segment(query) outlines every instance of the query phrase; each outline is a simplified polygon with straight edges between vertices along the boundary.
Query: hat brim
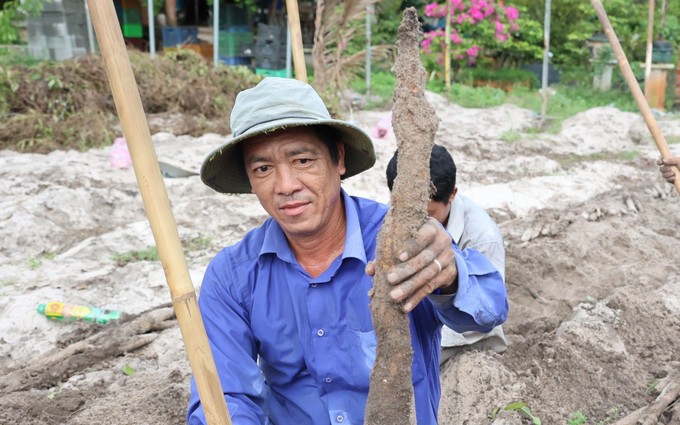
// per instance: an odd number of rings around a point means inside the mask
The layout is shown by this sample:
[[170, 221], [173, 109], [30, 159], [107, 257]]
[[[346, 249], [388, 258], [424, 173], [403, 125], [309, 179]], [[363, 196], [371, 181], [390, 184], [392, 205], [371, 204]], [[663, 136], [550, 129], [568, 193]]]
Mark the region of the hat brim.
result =
[[375, 164], [376, 158], [372, 140], [363, 130], [345, 121], [292, 118], [288, 118], [272, 122], [263, 123], [230, 140], [210, 153], [204, 161], [200, 171], [201, 179], [206, 185], [221, 193], [251, 193], [252, 189], [243, 164], [242, 151], [237, 147], [245, 141], [256, 136], [295, 127], [322, 126], [334, 128], [338, 134], [345, 147], [345, 165], [346, 171], [342, 178], [347, 178], [358, 174], [370, 168]]

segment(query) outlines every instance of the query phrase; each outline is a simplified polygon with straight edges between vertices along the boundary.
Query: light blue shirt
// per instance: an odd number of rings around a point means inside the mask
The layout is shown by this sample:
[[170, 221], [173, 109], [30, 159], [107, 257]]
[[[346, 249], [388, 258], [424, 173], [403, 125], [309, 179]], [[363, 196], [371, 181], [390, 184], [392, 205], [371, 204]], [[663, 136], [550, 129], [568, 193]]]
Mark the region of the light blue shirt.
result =
[[[502, 234], [494, 221], [484, 209], [470, 199], [458, 193], [452, 202], [449, 217], [446, 228], [459, 248], [464, 251], [472, 249], [479, 251], [498, 269], [504, 280], [505, 276], [505, 252]], [[442, 347], [468, 346], [482, 340], [494, 341], [488, 346], [498, 352], [503, 352], [507, 347], [507, 341], [502, 326], [498, 326], [488, 333], [476, 332], [471, 331], [460, 333], [444, 326], [442, 330], [442, 338], [441, 343]]]
[[[257, 424], [295, 425], [363, 424], [371, 370], [375, 357], [376, 341], [370, 312], [368, 292], [373, 280], [364, 271], [367, 262], [375, 257], [376, 239], [388, 207], [373, 201], [349, 196], [343, 191], [347, 226], [344, 251], [319, 277], [313, 278], [302, 268], [291, 251], [281, 227], [270, 217], [262, 226], [249, 232], [242, 241], [221, 251], [213, 260], [206, 271], [199, 297], [199, 305], [226, 400], [234, 425]], [[436, 424], [440, 393], [439, 376], [439, 347], [442, 322], [459, 331], [474, 330], [487, 332], [506, 319], [508, 308], [506, 292], [501, 275], [479, 252], [462, 253], [455, 247], [458, 272], [458, 290], [456, 296], [430, 295], [409, 314], [414, 355], [412, 365], [417, 421], [421, 425]], [[193, 379], [187, 418], [189, 424], [205, 424], [206, 420]]]
[[505, 273], [505, 253], [503, 237], [501, 232], [495, 222], [484, 209], [470, 199], [458, 193], [452, 202], [447, 228], [454, 241], [462, 251], [470, 248], [481, 252], [499, 271], [504, 277]]

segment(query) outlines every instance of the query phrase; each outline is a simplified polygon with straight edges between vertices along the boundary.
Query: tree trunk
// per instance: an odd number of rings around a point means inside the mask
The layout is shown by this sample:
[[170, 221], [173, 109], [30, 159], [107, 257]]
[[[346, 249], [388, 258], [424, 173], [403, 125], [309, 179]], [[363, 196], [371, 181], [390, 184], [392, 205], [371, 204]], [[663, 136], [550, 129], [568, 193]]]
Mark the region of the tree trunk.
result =
[[[177, 26], [177, 15], [176, 0], [165, 0], [165, 9], [167, 21], [167, 25], [172, 27]], [[148, 0], [151, 1], [153, 0]], [[214, 0], [217, 1], [219, 0]]]
[[312, 56], [314, 72], [314, 88], [321, 93], [325, 92], [327, 88], [327, 83], [325, 71], [324, 60], [325, 35], [326, 31], [323, 18], [325, 11], [325, 0], [318, 0], [316, 4], [315, 26], [314, 41], [312, 49]]
[[426, 72], [420, 61], [419, 47], [422, 31], [415, 9], [411, 7], [405, 10], [399, 30], [397, 43], [398, 53], [394, 68], [397, 79], [394, 95], [393, 124], [399, 152], [398, 170], [391, 198], [391, 206], [378, 236], [376, 258], [376, 271], [371, 299], [371, 310], [377, 341], [376, 359], [372, 371], [365, 418], [365, 425], [416, 424], [414, 395], [411, 372], [413, 354], [410, 330], [410, 318], [388, 297], [391, 287], [386, 278], [387, 272], [397, 261], [397, 256], [405, 240], [412, 237], [427, 219], [427, 206], [430, 196], [429, 160], [438, 123], [438, 119], [433, 108], [425, 98]]

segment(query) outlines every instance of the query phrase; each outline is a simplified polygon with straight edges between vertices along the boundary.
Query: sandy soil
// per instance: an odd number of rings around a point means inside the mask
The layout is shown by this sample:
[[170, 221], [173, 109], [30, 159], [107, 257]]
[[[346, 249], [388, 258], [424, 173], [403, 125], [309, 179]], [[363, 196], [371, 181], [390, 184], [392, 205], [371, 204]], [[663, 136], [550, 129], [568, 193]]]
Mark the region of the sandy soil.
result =
[[[545, 424], [566, 424], [577, 410], [592, 424], [609, 424], [655, 399], [665, 376], [680, 366], [680, 197], [660, 177], [654, 162], [658, 154], [639, 116], [609, 108], [591, 109], [565, 122], [561, 133], [552, 135], [533, 131], [536, 121], [533, 113], [510, 105], [484, 110], [465, 109], [429, 94], [441, 120], [437, 141], [452, 150], [459, 170], [459, 190], [486, 208], [498, 220], [507, 244], [507, 281], [511, 310], [505, 329], [511, 345], [506, 353], [466, 352], [448, 362], [442, 370], [441, 423], [445, 425], [516, 424], [529, 422], [519, 411], [503, 411], [509, 403], [522, 402]], [[5, 378], [0, 385], [0, 424], [181, 424], [184, 420], [190, 372], [178, 325], [138, 329], [139, 348], [87, 344], [87, 339], [115, 326], [53, 322], [35, 312], [39, 303], [54, 300], [121, 310], [131, 317], [154, 308], [158, 314], [171, 299], [158, 261], [119, 262], [115, 257], [155, 245], [131, 168], [113, 169], [109, 163], [110, 148], [83, 152], [55, 152], [45, 155], [0, 151], [0, 371]], [[234, 242], [266, 216], [253, 196], [219, 196], [194, 177], [164, 179], [196, 289], [208, 262], [221, 247]], [[189, 170], [197, 170], [204, 156], [225, 137], [211, 134], [196, 138], [160, 133], [152, 136], [159, 159]], [[344, 183], [351, 194], [388, 201], [384, 170], [396, 144], [392, 134], [375, 141], [378, 158], [375, 168]], [[386, 112], [359, 111], [352, 118], [369, 132]], [[666, 136], [680, 137], [680, 121], [669, 116], [659, 118]], [[39, 369], [48, 359], [61, 359], [48, 369]], [[74, 360], [81, 353], [100, 353]]]

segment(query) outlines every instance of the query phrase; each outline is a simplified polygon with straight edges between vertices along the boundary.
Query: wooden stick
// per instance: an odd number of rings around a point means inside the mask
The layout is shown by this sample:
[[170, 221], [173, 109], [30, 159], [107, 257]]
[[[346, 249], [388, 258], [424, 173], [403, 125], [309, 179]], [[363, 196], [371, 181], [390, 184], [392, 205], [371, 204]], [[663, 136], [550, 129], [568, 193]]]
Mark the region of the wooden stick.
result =
[[4, 394], [32, 389], [53, 387], [75, 375], [84, 371], [102, 361], [120, 356], [149, 344], [156, 339], [160, 331], [175, 326], [174, 314], [169, 304], [142, 313], [131, 315], [123, 314], [120, 320], [103, 327], [92, 327], [87, 330], [96, 333], [89, 335], [78, 328], [63, 337], [61, 341], [73, 341], [63, 348], [55, 348], [32, 358], [19, 368], [5, 372], [0, 387], [0, 393]]
[[[623, 50], [605, 11], [600, 0], [591, 0], [599, 19], [603, 26], [606, 35], [613, 50], [621, 71], [628, 85], [658, 148], [664, 160], [670, 158], [671, 154], [666, 141], [653, 115], [645, 97], [641, 90]], [[675, 173], [675, 185], [676, 189], [680, 194], [680, 170], [676, 166]]]
[[680, 401], [676, 401], [674, 406], [671, 411], [672, 413], [671, 419], [668, 425], [680, 425]]
[[671, 373], [659, 383], [663, 389], [654, 402], [635, 411], [621, 420], [617, 421], [614, 425], [656, 425], [660, 416], [680, 397], [680, 373]]
[[112, 1], [87, 0], [116, 107], [131, 157], [135, 173], [170, 290], [174, 307], [208, 424], [231, 424], [230, 418], [197, 302], [195, 291], [191, 280], [167, 194], [151, 139], [149, 128], [114, 7]]
[[286, 0], [286, 5], [288, 16], [289, 28], [291, 36], [294, 69], [296, 79], [303, 82], [308, 82], [303, 47], [301, 30], [298, 5], [297, 0]]

